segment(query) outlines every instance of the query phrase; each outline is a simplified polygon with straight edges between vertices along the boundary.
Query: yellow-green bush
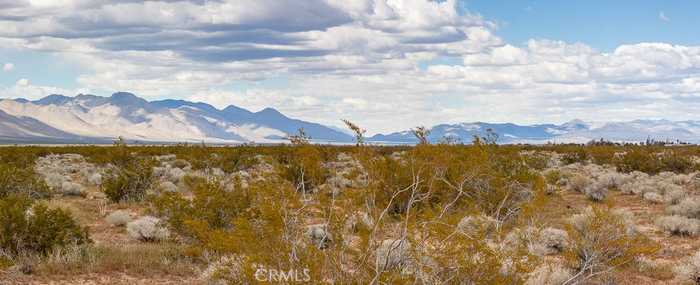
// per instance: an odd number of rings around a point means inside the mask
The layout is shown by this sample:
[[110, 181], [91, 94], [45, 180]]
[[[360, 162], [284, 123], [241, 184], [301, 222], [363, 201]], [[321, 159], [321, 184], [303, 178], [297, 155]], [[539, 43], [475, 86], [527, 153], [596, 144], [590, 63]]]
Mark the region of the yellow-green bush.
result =
[[584, 147], [578, 147], [574, 150], [569, 152], [565, 152], [563, 156], [562, 157], [562, 161], [566, 164], [581, 163], [585, 163], [587, 162], [589, 158], [589, 154], [588, 153]]
[[178, 233], [187, 237], [195, 237], [196, 233], [190, 225], [194, 224], [216, 230], [231, 230], [235, 219], [245, 211], [252, 211], [251, 206], [250, 190], [238, 187], [233, 191], [225, 191], [219, 181], [186, 176], [185, 181], [192, 193], [192, 199], [185, 198], [180, 192], [164, 192], [152, 199], [153, 210], [158, 215], [165, 218], [172, 228]]
[[327, 169], [323, 167], [324, 158], [324, 154], [321, 149], [308, 143], [291, 146], [288, 150], [287, 155], [279, 157], [283, 167], [281, 172], [287, 180], [291, 181], [299, 191], [303, 191], [310, 192], [318, 186], [324, 183], [327, 175]]
[[50, 196], [50, 190], [43, 180], [36, 174], [31, 166], [20, 167], [10, 164], [0, 164], [0, 198], [2, 198], [14, 194], [22, 194], [34, 198], [44, 198]]
[[154, 163], [151, 159], [143, 158], [131, 158], [131, 161], [119, 163], [120, 167], [112, 169], [108, 172], [102, 184], [102, 190], [110, 200], [114, 202], [129, 201], [141, 201], [146, 196], [146, 192], [153, 186], [155, 180], [153, 176], [153, 167]]
[[586, 208], [582, 213], [573, 216], [568, 226], [568, 232], [573, 244], [565, 253], [566, 260], [579, 272], [579, 282], [584, 282], [593, 278], [599, 278], [602, 274], [610, 273], [612, 269], [616, 269], [631, 265], [639, 258], [653, 254], [658, 250], [658, 246], [645, 236], [638, 232], [628, 213], [617, 211], [601, 206]]
[[644, 147], [632, 147], [623, 155], [616, 160], [615, 163], [619, 171], [624, 172], [640, 171], [650, 174], [656, 174], [660, 172], [667, 171], [678, 173], [686, 173], [698, 170], [698, 166], [693, 163], [689, 156], [680, 154], [676, 151], [671, 149], [667, 150], [661, 150], [656, 148]]
[[90, 242], [87, 229], [78, 225], [69, 212], [61, 209], [51, 209], [40, 203], [34, 203], [29, 198], [21, 196], [8, 196], [0, 200], [0, 249], [13, 254], [37, 253], [46, 254], [55, 249], [76, 244], [82, 244]]
[[[113, 170], [105, 176], [104, 190], [113, 201], [140, 200], [153, 183], [151, 172], [153, 156], [172, 154], [190, 164], [194, 170], [219, 168], [228, 173], [251, 170], [249, 177], [243, 173], [217, 179], [186, 176], [179, 192], [155, 192], [148, 200], [150, 214], [166, 221], [174, 234], [171, 241], [182, 245], [187, 256], [199, 261], [230, 260], [240, 267], [234, 280], [257, 284], [254, 274], [256, 264], [280, 270], [309, 269], [312, 282], [410, 284], [521, 284], [543, 260], [528, 251], [527, 242], [508, 244], [508, 234], [543, 218], [560, 226], [559, 217], [570, 210], [558, 205], [554, 209], [544, 208], [560, 201], [557, 195], [545, 196], [545, 185], [557, 183], [568, 171], [547, 171], [543, 177], [538, 170], [545, 169], [550, 151], [562, 153], [566, 163], [589, 162], [611, 164], [625, 169], [657, 172], [663, 169], [684, 170], [693, 169], [684, 162], [700, 152], [696, 147], [673, 148], [596, 145], [501, 146], [479, 139], [473, 145], [425, 144], [415, 147], [293, 145], [265, 146], [209, 147], [203, 145], [76, 147], [57, 148], [47, 147], [16, 149], [18, 160], [32, 161], [34, 157], [48, 153], [78, 153]], [[596, 208], [579, 228], [571, 226], [567, 229], [572, 243], [563, 253], [572, 270], [586, 268], [580, 256], [593, 252], [609, 258], [600, 261], [594, 269], [623, 267], [632, 258], [652, 251], [653, 246], [640, 235], [628, 234], [620, 216]], [[363, 183], [336, 191], [321, 186], [330, 174], [326, 166], [337, 158], [341, 152], [361, 163]], [[378, 266], [386, 241], [406, 241], [405, 256], [385, 268]], [[467, 216], [477, 216], [489, 221], [488, 226], [472, 231], [460, 230], [460, 223]], [[311, 227], [323, 228], [332, 238], [319, 247], [308, 233]], [[272, 172], [260, 171], [253, 166], [261, 161], [269, 162]], [[343, 177], [351, 180], [358, 176], [353, 174]]]

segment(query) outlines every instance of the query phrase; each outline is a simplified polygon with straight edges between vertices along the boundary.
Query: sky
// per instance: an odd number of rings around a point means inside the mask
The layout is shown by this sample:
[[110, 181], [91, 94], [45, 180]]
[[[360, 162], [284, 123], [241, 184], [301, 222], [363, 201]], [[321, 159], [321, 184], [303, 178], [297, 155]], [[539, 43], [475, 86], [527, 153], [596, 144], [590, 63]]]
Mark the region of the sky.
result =
[[408, 129], [420, 125], [466, 122], [560, 123], [574, 119], [593, 121], [622, 121], [642, 119], [700, 120], [700, 16], [700, 0], [653, 1], [649, 0], [586, 1], [452, 0], [435, 1], [421, 0], [165, 0], [159, 1], [113, 0], [0, 0], [0, 98], [39, 98], [51, 94], [74, 95], [84, 93], [106, 96], [118, 91], [128, 91], [150, 100], [172, 98], [205, 102], [221, 108], [231, 104], [255, 111], [271, 106], [292, 117], [338, 126], [347, 118], [369, 130], [370, 134]]

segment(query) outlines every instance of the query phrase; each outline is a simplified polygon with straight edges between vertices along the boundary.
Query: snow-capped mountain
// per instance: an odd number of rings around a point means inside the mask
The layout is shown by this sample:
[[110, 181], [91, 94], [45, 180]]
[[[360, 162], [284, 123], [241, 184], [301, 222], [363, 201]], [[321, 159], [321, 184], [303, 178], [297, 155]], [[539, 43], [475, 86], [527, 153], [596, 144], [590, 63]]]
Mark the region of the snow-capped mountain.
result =
[[281, 142], [289, 133], [296, 133], [299, 128], [303, 128], [314, 140], [326, 142], [349, 142], [353, 138], [346, 134], [322, 125], [289, 118], [270, 107], [259, 112], [252, 112], [232, 105], [222, 110], [207, 104], [177, 100], [147, 101], [130, 93], [120, 92], [108, 97], [89, 95], [80, 95], [73, 97], [58, 95], [51, 95], [36, 101], [29, 101], [25, 99], [0, 100], [0, 141], [70, 142], [109, 142], [120, 136], [132, 141], [153, 142], [187, 142], [234, 143], [250, 142], [265, 143]]
[[[593, 140], [603, 139], [618, 142], [642, 142], [649, 138], [659, 141], [679, 141], [694, 143], [700, 143], [700, 121], [637, 120], [628, 122], [601, 122], [597, 123], [575, 120], [559, 125], [554, 124], [520, 125], [509, 123], [496, 124], [479, 122], [473, 123], [449, 124], [442, 124], [434, 126], [430, 130], [429, 141], [436, 142], [446, 138], [467, 143], [471, 142], [474, 136], [484, 137], [489, 129], [498, 135], [498, 143], [531, 143], [538, 144], [550, 142], [557, 143], [583, 143]], [[383, 134], [375, 135], [367, 140], [379, 143], [416, 143], [417, 139], [413, 135], [411, 131], [403, 131], [385, 135]]]

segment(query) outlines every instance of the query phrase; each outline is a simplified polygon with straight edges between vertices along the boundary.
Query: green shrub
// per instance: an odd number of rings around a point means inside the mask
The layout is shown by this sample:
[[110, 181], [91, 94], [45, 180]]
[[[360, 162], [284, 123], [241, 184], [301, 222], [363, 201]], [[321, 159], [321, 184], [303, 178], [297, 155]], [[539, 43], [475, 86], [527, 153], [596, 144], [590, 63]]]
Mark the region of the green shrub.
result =
[[660, 172], [667, 171], [678, 173], [688, 173], [697, 170], [697, 166], [692, 161], [689, 156], [679, 154], [677, 151], [671, 150], [661, 151], [655, 148], [640, 148], [629, 149], [624, 155], [617, 159], [615, 163], [619, 171], [624, 172], [640, 171], [650, 174], [656, 174]]
[[120, 168], [113, 169], [107, 174], [102, 186], [103, 191], [110, 200], [114, 202], [129, 201], [142, 201], [146, 195], [147, 190], [151, 189], [155, 181], [153, 174], [153, 161], [149, 159], [134, 159], [133, 161]]
[[570, 152], [565, 153], [562, 158], [562, 161], [566, 164], [580, 163], [584, 163], [588, 161], [589, 157], [589, 155], [584, 147], [580, 147], [575, 150]]
[[671, 152], [667, 152], [659, 157], [661, 168], [660, 166], [659, 172], [664, 171], [668, 171], [676, 173], [688, 173], [699, 169], [691, 160], [690, 157], [681, 155], [674, 151]]
[[192, 199], [188, 199], [176, 192], [165, 192], [153, 198], [152, 203], [154, 211], [157, 215], [165, 218], [171, 226], [173, 230], [185, 236], [192, 236], [191, 228], [186, 225], [193, 222], [204, 224], [209, 228], [214, 229], [231, 229], [233, 221], [239, 214], [250, 207], [250, 201], [249, 192], [239, 187], [234, 191], [225, 191], [219, 182], [215, 180], [206, 180], [202, 178], [197, 178], [186, 176], [185, 182], [191, 190], [193, 195]]
[[557, 170], [552, 170], [544, 173], [544, 177], [546, 182], [549, 184], [553, 185], [557, 185], [559, 182], [564, 176], [564, 175], [561, 171]]
[[613, 164], [615, 158], [616, 148], [609, 146], [590, 146], [586, 148], [593, 162], [599, 165], [609, 164]]
[[87, 243], [90, 241], [87, 229], [78, 225], [69, 212], [62, 209], [51, 209], [40, 203], [34, 203], [27, 197], [13, 195], [0, 200], [0, 249], [11, 254], [33, 253], [46, 254], [55, 249], [70, 245]]
[[284, 177], [295, 185], [297, 190], [309, 192], [316, 187], [324, 183], [329, 170], [323, 167], [324, 157], [322, 149], [314, 145], [308, 144], [300, 144], [291, 147], [288, 158], [283, 159], [283, 162], [287, 162], [283, 172]]
[[0, 164], [0, 198], [6, 197], [13, 194], [22, 194], [34, 198], [44, 198], [50, 196], [50, 190], [43, 180], [38, 177], [31, 166], [20, 167], [9, 164]]
[[523, 155], [522, 156], [526, 165], [533, 169], [540, 170], [547, 168], [549, 161], [549, 156], [546, 154], [532, 152], [534, 153], [527, 153]]

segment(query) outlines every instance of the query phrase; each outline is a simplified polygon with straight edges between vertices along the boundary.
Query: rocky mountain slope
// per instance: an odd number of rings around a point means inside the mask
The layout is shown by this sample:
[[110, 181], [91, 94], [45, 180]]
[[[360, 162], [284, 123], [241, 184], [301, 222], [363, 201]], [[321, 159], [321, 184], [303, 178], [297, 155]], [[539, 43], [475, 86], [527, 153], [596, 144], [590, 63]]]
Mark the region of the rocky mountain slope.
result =
[[314, 139], [320, 142], [350, 142], [351, 136], [323, 125], [289, 118], [270, 107], [258, 112], [253, 112], [234, 106], [229, 106], [221, 110], [207, 104], [177, 100], [147, 101], [130, 93], [119, 92], [107, 97], [88, 95], [79, 95], [75, 97], [68, 97], [60, 95], [51, 95], [36, 101], [22, 99], [0, 100], [0, 138], [9, 141], [15, 140], [49, 142], [101, 142], [110, 141], [120, 136], [129, 140], [147, 142], [183, 142], [240, 143], [250, 142], [263, 143], [271, 143], [283, 141], [286, 136], [302, 128]]

